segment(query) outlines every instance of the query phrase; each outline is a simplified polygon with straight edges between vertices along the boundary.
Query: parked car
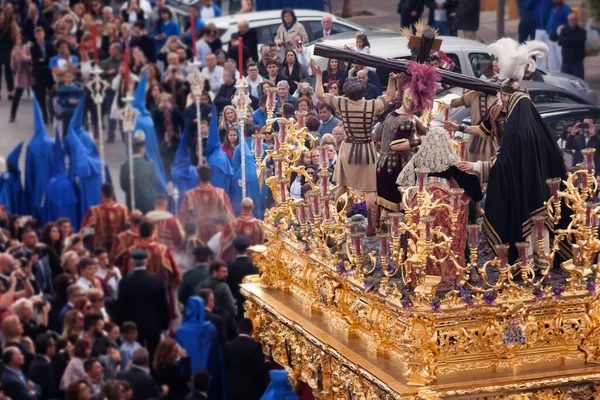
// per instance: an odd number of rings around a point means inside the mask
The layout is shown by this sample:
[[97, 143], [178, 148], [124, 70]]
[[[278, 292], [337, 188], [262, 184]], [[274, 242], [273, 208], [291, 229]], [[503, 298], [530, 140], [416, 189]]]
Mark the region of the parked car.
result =
[[[594, 105], [594, 103], [576, 94], [545, 82], [527, 81], [522, 81], [520, 85], [522, 89], [527, 90], [532, 100], [536, 105], [561, 103], [564, 104], [581, 104]], [[452, 100], [461, 96], [462, 92], [461, 88], [455, 87], [438, 94], [436, 99], [449, 104]], [[449, 120], [461, 121], [470, 116], [470, 109], [466, 107], [463, 106], [450, 109]], [[444, 115], [440, 113], [432, 122], [432, 126], [436, 126], [441, 125]]]
[[[262, 11], [249, 13], [229, 15], [211, 19], [204, 22], [210, 22], [215, 24], [217, 28], [219, 37], [223, 44], [224, 50], [227, 50], [227, 46], [231, 39], [231, 35], [238, 31], [237, 24], [240, 20], [248, 20], [251, 28], [257, 29], [259, 47], [266, 42], [274, 40], [278, 29], [281, 24], [281, 11]], [[322, 29], [321, 24], [321, 19], [325, 16], [330, 16], [332, 19], [332, 28], [337, 31], [342, 32], [351, 32], [352, 37], [356, 31], [369, 31], [369, 29], [351, 21], [336, 16], [332, 14], [314, 10], [294, 9], [297, 20], [303, 24], [307, 32], [310, 41], [314, 40], [316, 32]], [[187, 13], [187, 4], [185, 0], [180, 3], [184, 5], [186, 15]], [[169, 6], [174, 6], [171, 1]]]
[[[595, 121], [596, 128], [596, 132], [600, 132], [600, 106], [596, 105], [586, 104], [560, 103], [544, 103], [535, 105], [544, 121], [547, 123], [556, 140], [558, 140], [563, 133], [565, 125], [570, 122], [576, 123], [581, 122], [585, 119], [590, 118]], [[467, 125], [471, 125], [471, 120], [468, 115], [461, 123]], [[460, 132], [456, 132], [455, 137], [461, 137]], [[468, 134], [463, 134], [464, 139], [468, 138]]]
[[[487, 45], [480, 42], [461, 38], [446, 36], [439, 36], [442, 41], [441, 49], [457, 66], [460, 74], [481, 77], [481, 65], [492, 58], [487, 51]], [[388, 31], [367, 32], [369, 39], [370, 45], [370, 54], [391, 59], [410, 59], [410, 50], [407, 46], [408, 39], [396, 32]], [[546, 82], [572, 92], [594, 104], [598, 101], [597, 94], [584, 80], [571, 75], [559, 73], [552, 73], [541, 70]], [[316, 40], [310, 44], [311, 49], [317, 43], [325, 43], [342, 49], [345, 45], [354, 45], [355, 37], [352, 33], [342, 33], [325, 38]], [[377, 70], [380, 81], [384, 86], [387, 82], [388, 70]], [[323, 70], [327, 65], [327, 58], [314, 56], [315, 61]]]

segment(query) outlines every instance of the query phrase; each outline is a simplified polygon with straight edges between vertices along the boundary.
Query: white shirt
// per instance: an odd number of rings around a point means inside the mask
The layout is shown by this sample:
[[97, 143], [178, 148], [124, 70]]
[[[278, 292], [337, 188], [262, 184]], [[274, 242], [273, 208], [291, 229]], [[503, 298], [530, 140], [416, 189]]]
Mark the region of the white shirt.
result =
[[434, 10], [434, 21], [438, 21], [442, 22], [443, 21], [447, 21], [447, 10], [444, 8], [437, 8], [437, 4], [445, 4], [447, 0], [437, 0], [435, 1], [436, 7]]
[[202, 72], [206, 77], [209, 81], [211, 89], [215, 94], [224, 83], [223, 78], [223, 72], [224, 68], [218, 65], [217, 65], [212, 72], [207, 67], [203, 68]]
[[297, 53], [297, 57], [298, 63], [308, 71], [308, 75], [312, 77], [312, 73], [311, 68], [309, 68], [310, 63], [312, 56], [312, 52], [309, 48], [303, 47], [303, 53]]
[[[138, 3], [139, 8], [144, 12], [144, 16], [146, 20], [150, 19], [150, 17], [152, 13], [152, 7], [148, 1], [146, 0], [140, 0]], [[129, 1], [125, 2], [121, 8], [121, 10], [127, 10], [129, 5]], [[129, 18], [131, 19], [131, 15]]]
[[[113, 268], [113, 271], [116, 273], [117, 277], [111, 276], [111, 278], [106, 282], [111, 290], [111, 299], [117, 299], [118, 289], [118, 285], [121, 278], [121, 274], [118, 268]], [[96, 271], [96, 276], [104, 280], [107, 274], [107, 270], [99, 267], [97, 273]]]
[[202, 6], [200, 10], [200, 15], [202, 20], [205, 21], [208, 19], [215, 18], [215, 12], [213, 7], [212, 5], [208, 7]]
[[255, 97], [260, 97], [259, 94], [258, 90], [260, 85], [264, 81], [262, 77], [258, 74], [256, 81], [252, 81], [247, 75], [246, 80], [249, 86], [249, 94]]
[[82, 276], [77, 280], [76, 284], [78, 285], [86, 292], [94, 287], [93, 283]]

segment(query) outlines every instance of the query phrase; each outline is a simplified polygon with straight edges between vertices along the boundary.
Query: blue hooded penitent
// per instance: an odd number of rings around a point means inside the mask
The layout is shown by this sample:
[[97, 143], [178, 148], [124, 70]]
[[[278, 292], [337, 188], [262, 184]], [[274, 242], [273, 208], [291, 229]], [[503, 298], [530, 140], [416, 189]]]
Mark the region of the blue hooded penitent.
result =
[[260, 400], [298, 400], [298, 396], [293, 389], [288, 378], [288, 372], [284, 370], [269, 370], [270, 381], [269, 385]]
[[59, 131], [57, 126], [53, 151], [54, 153], [54, 172], [52, 177], [45, 190], [45, 196], [42, 203], [41, 216], [42, 227], [49, 222], [55, 221], [62, 217], [69, 218], [73, 227], [78, 227], [78, 221], [77, 217], [78, 209], [78, 198], [73, 183], [66, 175], [66, 169], [64, 159], [64, 151], [61, 144]]
[[[245, 147], [245, 165], [246, 187], [246, 196], [250, 198], [254, 201], [254, 217], [262, 219], [264, 215], [264, 206], [265, 196], [261, 193], [257, 174], [256, 161], [255, 157], [251, 150], [253, 143], [252, 138], [247, 138], [242, 142]], [[234, 151], [232, 163], [233, 169], [236, 171], [233, 179], [231, 203], [237, 217], [240, 213], [240, 204], [242, 200], [242, 179], [241, 156], [241, 146], [237, 146]], [[263, 184], [263, 192], [267, 189]]]
[[53, 153], [53, 141], [48, 137], [39, 105], [34, 93], [33, 95], [34, 105], [34, 135], [27, 145], [26, 150], [25, 181], [25, 195], [28, 209], [35, 219], [40, 218], [43, 197], [45, 193], [46, 187], [53, 175], [54, 166]]
[[145, 102], [146, 88], [147, 82], [146, 73], [145, 71], [136, 89], [132, 106], [136, 108], [139, 112], [133, 134], [139, 130], [143, 131], [145, 135], [145, 158], [153, 162], [155, 166], [157, 178], [157, 183], [155, 189], [156, 193], [166, 193], [167, 178], [161, 158], [153, 120], [150, 113], [146, 107]]
[[98, 204], [101, 202], [101, 193], [102, 180], [101, 173], [102, 163], [98, 155], [94, 154], [87, 149], [76, 134], [71, 130], [65, 138], [71, 153], [69, 176], [77, 188], [79, 200], [79, 211], [77, 215], [78, 225], [86, 214], [89, 208]]
[[232, 181], [234, 173], [231, 163], [231, 161], [221, 147], [217, 119], [218, 114], [213, 103], [211, 115], [209, 135], [208, 136], [206, 153], [207, 159], [207, 165], [212, 168], [212, 174], [211, 183], [213, 186], [221, 188], [231, 197], [232, 193]]
[[[95, 143], [91, 135], [83, 129], [83, 119], [85, 111], [85, 95], [82, 95], [80, 100], [69, 125], [69, 132], [75, 133], [86, 149], [92, 154], [99, 157], [99, 153]], [[106, 180], [108, 182], [112, 182], [110, 173], [107, 163], [104, 164]], [[66, 153], [70, 158], [70, 151], [68, 141], [65, 141], [65, 149]]]
[[20, 142], [8, 155], [6, 161], [7, 169], [0, 178], [3, 182], [1, 185], [2, 188], [0, 192], [0, 204], [5, 205], [6, 211], [9, 215], [27, 215], [27, 208], [21, 180], [21, 172], [19, 168], [19, 160], [24, 142]]
[[173, 183], [179, 191], [179, 200], [177, 206], [178, 210], [187, 191], [198, 186], [198, 176], [196, 168], [191, 164], [188, 146], [189, 124], [186, 124], [179, 144], [176, 152], [174, 164], [171, 174], [171, 179]]
[[177, 330], [175, 334], [175, 339], [186, 351], [190, 358], [192, 375], [200, 369], [207, 369], [211, 378], [209, 395], [209, 399], [214, 400], [222, 400], [226, 399], [226, 374], [225, 367], [221, 351], [221, 345], [216, 327], [210, 322], [205, 319], [205, 314], [204, 301], [199, 296], [193, 296], [188, 299], [185, 310], [185, 316], [181, 325]]

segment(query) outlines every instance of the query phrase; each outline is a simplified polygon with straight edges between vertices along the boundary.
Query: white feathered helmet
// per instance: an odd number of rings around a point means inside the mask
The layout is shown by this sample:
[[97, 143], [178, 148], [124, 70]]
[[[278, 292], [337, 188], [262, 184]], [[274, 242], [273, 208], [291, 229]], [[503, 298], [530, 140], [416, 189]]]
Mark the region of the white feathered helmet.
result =
[[544, 57], [548, 52], [548, 48], [546, 44], [540, 41], [530, 41], [519, 44], [514, 39], [508, 38], [502, 38], [488, 46], [488, 53], [498, 59], [499, 71], [499, 80], [510, 80], [520, 82], [523, 78], [525, 71], [525, 67], [529, 65], [529, 71], [535, 71], [535, 63], [532, 57]]

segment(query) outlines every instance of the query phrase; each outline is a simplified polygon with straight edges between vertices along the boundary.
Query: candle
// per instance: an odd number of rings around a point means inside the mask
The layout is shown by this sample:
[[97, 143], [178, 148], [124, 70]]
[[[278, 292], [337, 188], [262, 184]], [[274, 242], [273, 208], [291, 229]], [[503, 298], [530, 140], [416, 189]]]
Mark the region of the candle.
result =
[[444, 121], [448, 121], [449, 119], [449, 109], [447, 106], [444, 110]]
[[265, 88], [267, 96], [266, 107], [268, 110], [272, 110], [274, 108], [275, 104], [275, 94], [277, 90], [276, 88], [271, 87], [267, 87]]
[[425, 240], [427, 241], [431, 241], [432, 239], [432, 225], [434, 221], [434, 217], [430, 216], [426, 216], [428, 217], [423, 217], [423, 221], [425, 224]]
[[543, 216], [538, 215], [538, 216], [533, 217], [533, 219], [536, 229], [537, 236], [537, 240], [543, 239], [544, 237], [544, 229], [545, 216], [541, 215]]
[[284, 178], [280, 178], [279, 181], [280, 190], [280, 194], [281, 202], [284, 202], [286, 199], [286, 188], [287, 180]]
[[243, 41], [242, 37], [239, 37], [238, 42], [238, 54], [239, 70], [239, 74], [241, 78], [243, 75]]
[[495, 246], [500, 264], [501, 267], [504, 267], [506, 264], [506, 250], [508, 247], [508, 245], [502, 244]]
[[378, 233], [378, 237], [380, 241], [380, 255], [385, 256], [387, 256], [388, 252], [388, 237], [387, 233], [383, 232]]
[[417, 175], [418, 186], [419, 192], [423, 192], [424, 188], [425, 178], [428, 173], [428, 171], [426, 169], [418, 168], [414, 171], [416, 171]]
[[585, 214], [585, 223], [586, 227], [591, 227], [592, 225], [592, 212], [593, 204], [591, 203], [585, 203], [585, 209], [586, 207]]
[[310, 191], [308, 195], [309, 198], [311, 202], [312, 210], [313, 217], [317, 217], [320, 216], [320, 205], [318, 195], [319, 194], [315, 191]]
[[592, 173], [594, 168], [593, 159], [594, 154], [596, 150], [593, 148], [586, 148], [581, 151], [581, 152], [585, 157], [585, 161], [588, 172]]
[[329, 221], [331, 220], [330, 209], [330, 200], [329, 196], [324, 196], [321, 198], [323, 202], [323, 216], [325, 221]]
[[459, 142], [459, 147], [460, 157], [463, 161], [465, 158], [466, 143], [464, 139], [461, 139]]
[[526, 265], [528, 257], [527, 252], [528, 247], [529, 249], [529, 242], [518, 242], [517, 244], [516, 242], [516, 246], [519, 250], [520, 256], [520, 261], [522, 266]]
[[324, 172], [319, 172], [319, 176], [321, 180], [321, 195], [325, 196], [329, 195], [329, 180], [328, 182], [329, 177], [329, 173], [326, 171]]
[[305, 203], [304, 201], [300, 201], [296, 203], [297, 206], [298, 216], [300, 224], [305, 224], [306, 222], [306, 216]]
[[356, 257], [361, 255], [361, 236], [363, 236], [359, 233], [352, 234], [354, 249]]
[[581, 173], [582, 183], [581, 188], [583, 189], [587, 188], [588, 183], [587, 178], [587, 173], [588, 172], [584, 171]]
[[390, 213], [390, 217], [392, 221], [391, 226], [391, 232], [392, 236], [399, 236], [400, 226], [400, 221], [402, 214], [398, 212]]
[[281, 157], [277, 157], [275, 165], [276, 167], [276, 171], [277, 175], [279, 178], [283, 178], [283, 161]]
[[558, 193], [558, 187], [560, 183], [561, 179], [559, 178], [550, 178], [546, 180], [547, 184], [550, 186], [552, 195], [552, 199], [554, 202], [558, 202], [559, 198]]
[[259, 158], [261, 158], [263, 153], [262, 140], [262, 135], [260, 134], [256, 134], [254, 138], [255, 142], [255, 156]]
[[125, 77], [124, 84], [125, 92], [129, 94], [129, 85], [130, 81], [129, 70], [129, 51], [128, 47], [125, 51], [124, 55], [125, 71]]
[[98, 58], [97, 37], [97, 27], [95, 23], [96, 22], [94, 22], [91, 27], [92, 39], [93, 52], [94, 60], [94, 64], [97, 68], [98, 64]]
[[329, 163], [327, 149], [325, 146], [321, 146], [320, 148], [319, 146], [320, 156], [320, 167], [324, 169], [325, 169], [328, 167]]
[[287, 123], [287, 119], [283, 118], [278, 118], [277, 121], [279, 128], [278, 136], [281, 144], [285, 143], [287, 140], [287, 128], [288, 130]]
[[280, 147], [280, 143], [278, 137], [278, 135], [273, 135], [274, 143], [274, 151], [277, 152], [279, 151]]
[[300, 129], [304, 128], [305, 126], [305, 118], [307, 114], [307, 112], [303, 111], [296, 111], [295, 113], [297, 121], [298, 127]]
[[191, 38], [191, 44], [193, 57], [193, 61], [195, 62], [197, 58], [196, 39], [196, 31], [195, 26], [196, 20], [195, 16], [191, 16], [190, 22]]
[[354, 222], [351, 221], [347, 223], [347, 226], [350, 234], [356, 233], [355, 232], [357, 224]]
[[452, 210], [453, 212], [457, 212], [459, 211], [461, 195], [462, 196], [465, 190], [458, 188], [454, 188], [450, 190], [452, 197]]
[[305, 201], [303, 205], [304, 210], [307, 217], [307, 222], [314, 222], [314, 218], [312, 212], [310, 208], [310, 203], [309, 205], [308, 201]]
[[473, 248], [477, 248], [478, 244], [478, 231], [480, 226], [477, 224], [472, 224], [467, 226], [469, 233], [469, 247]]

